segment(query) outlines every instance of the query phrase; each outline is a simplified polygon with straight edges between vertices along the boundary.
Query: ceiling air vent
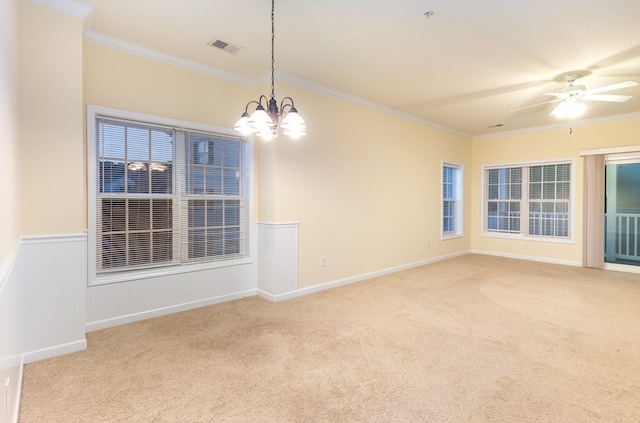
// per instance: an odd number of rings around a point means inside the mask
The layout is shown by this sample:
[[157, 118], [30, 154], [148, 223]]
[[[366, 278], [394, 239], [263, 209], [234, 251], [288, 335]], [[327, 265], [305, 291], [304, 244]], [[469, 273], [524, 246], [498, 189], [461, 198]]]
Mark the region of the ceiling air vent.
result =
[[210, 41], [207, 45], [214, 47], [231, 54], [236, 54], [240, 52], [243, 48], [241, 47], [235, 46], [228, 43], [217, 38], [213, 39], [215, 40]]

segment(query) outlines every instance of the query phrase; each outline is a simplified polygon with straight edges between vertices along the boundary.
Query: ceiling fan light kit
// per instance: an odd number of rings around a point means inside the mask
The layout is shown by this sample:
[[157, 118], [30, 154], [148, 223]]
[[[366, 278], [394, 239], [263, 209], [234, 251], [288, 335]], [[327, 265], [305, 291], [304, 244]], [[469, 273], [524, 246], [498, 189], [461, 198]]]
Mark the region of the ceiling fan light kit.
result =
[[[282, 128], [286, 136], [296, 139], [307, 134], [305, 122], [298, 112], [291, 97], [285, 97], [282, 101], [279, 107], [274, 92], [274, 63], [275, 29], [274, 20], [275, 0], [272, 0], [271, 17], [271, 92], [269, 100], [265, 95], [261, 95], [258, 101], [250, 101], [245, 107], [244, 112], [233, 128], [236, 131], [244, 135], [256, 134], [264, 140], [270, 140], [278, 136], [278, 129]], [[249, 115], [249, 108], [252, 104], [256, 105], [255, 111]], [[263, 98], [267, 107], [266, 110], [262, 103]]]
[[[571, 120], [581, 116], [587, 111], [587, 105], [582, 101], [625, 102], [633, 97], [630, 95], [623, 95], [601, 94], [600, 93], [631, 87], [639, 84], [634, 81], [626, 81], [597, 88], [589, 90], [583, 85], [574, 85], [574, 82], [578, 79], [579, 75], [575, 73], [569, 73], [563, 78], [567, 82], [566, 86], [552, 93], [544, 93], [544, 95], [548, 95], [556, 97], [556, 99], [535, 104], [512, 110], [512, 112], [551, 103], [559, 103], [552, 111], [550, 115], [558, 118]], [[570, 127], [570, 134], [572, 132]]]

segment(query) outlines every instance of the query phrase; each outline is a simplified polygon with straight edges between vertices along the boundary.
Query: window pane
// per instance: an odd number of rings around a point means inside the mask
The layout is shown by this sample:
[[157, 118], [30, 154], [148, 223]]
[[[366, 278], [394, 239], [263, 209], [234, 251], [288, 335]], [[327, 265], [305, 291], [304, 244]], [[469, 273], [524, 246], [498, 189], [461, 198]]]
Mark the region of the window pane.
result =
[[516, 184], [512, 184], [510, 187], [510, 194], [509, 199], [521, 199], [522, 197], [522, 187], [520, 183]]
[[223, 206], [223, 201], [217, 200], [213, 201], [208, 201], [207, 220], [207, 227], [223, 227], [223, 215], [224, 211]]
[[188, 202], [189, 216], [189, 221], [188, 226], [191, 228], [200, 228], [205, 227], [205, 201], [201, 200], [192, 200]]
[[556, 186], [556, 198], [559, 199], [569, 199], [570, 197], [570, 183], [568, 182], [558, 182]]
[[150, 162], [150, 130], [129, 126], [126, 131], [126, 141], [127, 159], [130, 161]]
[[542, 182], [542, 166], [534, 166], [530, 168], [530, 182]]
[[129, 233], [129, 246], [128, 250], [129, 254], [129, 265], [133, 266], [147, 264], [151, 262], [150, 245], [150, 233]]
[[543, 183], [543, 199], [554, 199], [555, 197], [555, 183]]
[[167, 262], [172, 261], [173, 257], [173, 234], [169, 231], [164, 232], [159, 232], [153, 233], [153, 238], [152, 259], [154, 263]]
[[152, 183], [151, 192], [155, 194], [171, 194], [173, 191], [173, 170], [172, 163], [163, 163], [155, 162], [151, 164], [151, 173]]
[[127, 193], [150, 193], [149, 178], [149, 172], [146, 164], [138, 162], [129, 162], [127, 166]]
[[236, 141], [224, 141], [223, 162], [223, 166], [226, 167], [240, 168], [241, 152], [240, 147], [240, 143]]
[[556, 171], [556, 165], [547, 165], [543, 167], [543, 181], [555, 181]]
[[224, 248], [226, 254], [238, 254], [240, 251], [240, 232], [239, 228], [226, 228], [224, 234]]
[[494, 199], [498, 199], [499, 186], [497, 185], [490, 185], [488, 188], [488, 199], [492, 200]]
[[239, 173], [238, 169], [232, 169], [224, 168], [224, 195], [236, 195], [236, 196], [240, 194], [240, 184]]
[[488, 170], [488, 183], [493, 185], [499, 183], [499, 176], [500, 170], [498, 169], [491, 169], [493, 170]]
[[522, 182], [522, 169], [523, 168], [520, 167], [516, 168], [511, 168], [510, 171], [510, 183], [513, 184], [521, 184]]
[[127, 261], [126, 234], [107, 234], [102, 236], [101, 241], [102, 259], [100, 268], [109, 269], [123, 267], [127, 265]]
[[116, 162], [109, 160], [101, 160], [99, 163], [98, 176], [99, 192], [106, 193], [125, 193], [125, 167], [124, 162]]
[[209, 256], [219, 256], [224, 254], [224, 249], [223, 228], [216, 228], [214, 229], [209, 229], [207, 232], [207, 248]]
[[210, 161], [210, 164], [220, 167], [223, 165], [223, 142], [220, 140], [213, 140], [212, 143], [213, 143], [212, 156], [212, 161]]
[[204, 166], [192, 165], [188, 167], [187, 193], [192, 194], [205, 194], [204, 187]]
[[128, 231], [150, 230], [150, 200], [136, 200], [132, 199], [128, 201], [128, 214], [129, 220]]
[[125, 130], [124, 125], [105, 122], [103, 120], [99, 120], [97, 127], [98, 149], [98, 156], [108, 158], [125, 159], [125, 149], [124, 138]]
[[118, 199], [102, 199], [102, 208], [101, 231], [104, 232], [111, 232], [126, 231], [126, 201]]
[[153, 229], [156, 230], [171, 229], [173, 222], [173, 217], [172, 200], [154, 199], [152, 204], [153, 212]]
[[197, 230], [189, 230], [189, 241], [188, 246], [189, 254], [189, 258], [201, 258], [206, 256], [206, 246], [205, 229], [199, 229]]
[[224, 218], [224, 222], [225, 226], [240, 226], [240, 214], [239, 203], [236, 201], [225, 201]]
[[542, 184], [540, 183], [530, 183], [529, 194], [529, 198], [532, 199], [541, 199], [542, 197]]
[[206, 184], [207, 194], [222, 194], [222, 168], [209, 166], [206, 169]]
[[560, 164], [556, 166], [556, 170], [557, 180], [560, 181], [570, 181], [570, 164]]
[[173, 147], [174, 139], [173, 132], [155, 130], [150, 133], [151, 139], [151, 161], [156, 162], [167, 163], [173, 161]]

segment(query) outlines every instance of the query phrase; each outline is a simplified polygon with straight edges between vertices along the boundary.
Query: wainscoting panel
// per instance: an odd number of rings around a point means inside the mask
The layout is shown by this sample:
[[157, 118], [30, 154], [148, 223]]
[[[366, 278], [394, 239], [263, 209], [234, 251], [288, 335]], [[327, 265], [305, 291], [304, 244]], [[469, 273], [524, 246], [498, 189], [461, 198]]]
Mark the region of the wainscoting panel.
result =
[[256, 264], [252, 259], [243, 264], [179, 273], [162, 275], [108, 284], [90, 286], [86, 287], [86, 331], [88, 332], [205, 306], [249, 296], [256, 295]]
[[279, 295], [296, 291], [298, 284], [298, 237], [299, 223], [257, 223], [258, 233], [258, 294], [267, 299], [275, 300]]
[[85, 326], [85, 288], [87, 281], [86, 256], [86, 234], [66, 234], [46, 236], [28, 236], [23, 238], [20, 255], [23, 306], [23, 337], [24, 359], [26, 363], [75, 351], [86, 349]]

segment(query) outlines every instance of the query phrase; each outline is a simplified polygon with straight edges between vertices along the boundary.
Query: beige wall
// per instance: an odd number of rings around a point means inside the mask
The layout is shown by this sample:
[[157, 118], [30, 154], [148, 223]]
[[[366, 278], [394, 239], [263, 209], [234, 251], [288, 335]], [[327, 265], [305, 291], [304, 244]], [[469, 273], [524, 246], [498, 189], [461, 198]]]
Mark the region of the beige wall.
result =
[[[574, 126], [573, 133], [569, 134], [568, 126], [565, 128], [474, 140], [472, 144], [472, 183], [471, 226], [473, 230], [471, 234], [471, 245], [474, 250], [487, 251], [500, 254], [511, 254], [578, 263], [582, 261], [583, 167], [580, 151], [585, 150], [640, 145], [640, 119], [630, 119], [578, 126]], [[560, 158], [572, 158], [576, 160], [575, 177], [575, 243], [565, 244], [542, 242], [533, 242], [529, 240], [511, 240], [483, 237], [480, 234], [482, 228], [481, 215], [482, 208], [481, 189], [481, 169], [483, 165], [538, 160], [558, 159]]]
[[19, 84], [19, 107], [18, 120], [20, 144], [19, 149], [22, 231], [22, 235], [43, 234], [76, 233], [86, 230], [85, 215], [85, 194], [83, 173], [82, 92], [82, 19], [27, 1], [19, 1], [19, 29], [18, 62], [20, 71]]
[[[441, 187], [441, 164], [443, 160], [459, 163], [471, 170], [470, 140], [283, 83], [276, 83], [276, 95], [294, 97], [297, 108], [308, 124], [309, 135], [300, 141], [293, 141], [282, 135], [273, 145], [259, 144], [260, 156], [267, 149], [271, 165], [260, 169], [260, 179], [272, 183], [267, 194], [260, 184], [260, 221], [287, 222], [300, 221], [299, 268], [299, 286], [304, 287], [342, 279], [466, 250], [470, 247], [467, 218], [464, 238], [436, 242], [440, 239]], [[320, 256], [326, 256], [327, 266], [320, 268]], [[467, 189], [465, 205], [469, 203], [470, 194]], [[467, 207], [464, 216], [470, 216]]]
[[[17, 244], [20, 233], [19, 226], [19, 207], [17, 169], [17, 150], [18, 146], [17, 129], [17, 74], [15, 66], [17, 30], [17, 20], [16, 16], [17, 0], [0, 0], [0, 200], [0, 267], [4, 263], [5, 259]], [[0, 274], [0, 279], [5, 275]]]

